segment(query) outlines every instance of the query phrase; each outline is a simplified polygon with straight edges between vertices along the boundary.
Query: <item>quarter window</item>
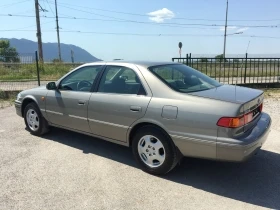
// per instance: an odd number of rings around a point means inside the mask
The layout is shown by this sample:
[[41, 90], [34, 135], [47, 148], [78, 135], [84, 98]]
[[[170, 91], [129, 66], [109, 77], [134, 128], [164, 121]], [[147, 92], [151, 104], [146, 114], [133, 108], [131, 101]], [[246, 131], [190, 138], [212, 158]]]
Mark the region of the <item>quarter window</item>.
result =
[[220, 86], [221, 84], [204, 74], [192, 68], [182, 64], [168, 64], [166, 65], [152, 66], [148, 68], [151, 72], [161, 80], [167, 85], [173, 89], [180, 92], [186, 93], [206, 90]]

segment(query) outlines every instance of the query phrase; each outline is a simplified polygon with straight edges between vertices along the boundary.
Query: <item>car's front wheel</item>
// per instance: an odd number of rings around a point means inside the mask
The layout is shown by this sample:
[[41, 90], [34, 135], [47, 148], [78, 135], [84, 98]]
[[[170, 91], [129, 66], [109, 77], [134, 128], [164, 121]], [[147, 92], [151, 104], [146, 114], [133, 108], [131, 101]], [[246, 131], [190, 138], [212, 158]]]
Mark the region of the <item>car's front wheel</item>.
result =
[[40, 135], [42, 135], [48, 132], [49, 130], [47, 121], [45, 120], [40, 111], [37, 105], [33, 102], [34, 103], [30, 103], [25, 107], [24, 112], [24, 118], [26, 126], [28, 130], [31, 134], [39, 136]]
[[147, 172], [156, 175], [162, 175], [167, 173], [173, 169], [176, 165], [178, 161], [179, 157], [175, 146], [169, 136], [165, 133], [159, 129], [153, 126], [146, 126], [139, 129], [133, 138], [132, 144], [132, 148], [134, 156], [136, 160], [142, 169]]

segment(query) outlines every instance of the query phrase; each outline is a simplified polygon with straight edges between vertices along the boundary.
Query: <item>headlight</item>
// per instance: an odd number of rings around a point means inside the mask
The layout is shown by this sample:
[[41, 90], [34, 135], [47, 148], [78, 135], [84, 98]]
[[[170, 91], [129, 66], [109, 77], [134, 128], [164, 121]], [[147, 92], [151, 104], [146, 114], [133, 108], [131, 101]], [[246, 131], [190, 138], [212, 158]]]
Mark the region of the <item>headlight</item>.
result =
[[17, 96], [17, 100], [19, 100], [21, 98], [21, 94], [20, 92]]

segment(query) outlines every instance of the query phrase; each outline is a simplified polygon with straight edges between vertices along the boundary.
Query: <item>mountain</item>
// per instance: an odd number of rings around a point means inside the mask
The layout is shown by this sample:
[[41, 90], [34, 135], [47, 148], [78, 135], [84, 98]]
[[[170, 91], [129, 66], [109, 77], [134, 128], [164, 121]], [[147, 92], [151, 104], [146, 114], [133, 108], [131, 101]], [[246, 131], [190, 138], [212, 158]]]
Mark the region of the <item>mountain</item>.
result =
[[[92, 62], [99, 61], [101, 60], [95, 57], [85, 50], [79, 47], [74, 45], [60, 43], [61, 48], [61, 52], [62, 60], [65, 62], [71, 62], [71, 50], [73, 50], [74, 54], [74, 61], [77, 62]], [[35, 51], [39, 49], [38, 48], [37, 42], [25, 39], [16, 39], [14, 38], [10, 39], [4, 38], [0, 38], [0, 39], [5, 40], [9, 40], [11, 46], [16, 48], [18, 53], [22, 55], [26, 54], [35, 53]], [[53, 60], [53, 59], [58, 58], [58, 44], [56, 43], [43, 43], [43, 51], [44, 61], [47, 62]]]

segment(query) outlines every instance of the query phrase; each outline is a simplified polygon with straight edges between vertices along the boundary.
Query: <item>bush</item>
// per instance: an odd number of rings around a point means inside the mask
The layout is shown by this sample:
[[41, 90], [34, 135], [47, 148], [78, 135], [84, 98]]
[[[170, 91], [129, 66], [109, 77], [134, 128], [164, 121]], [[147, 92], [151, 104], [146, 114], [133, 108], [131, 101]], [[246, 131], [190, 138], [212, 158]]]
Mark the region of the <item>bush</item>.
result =
[[201, 57], [200, 62], [208, 62], [208, 59], [206, 58], [202, 58]]
[[215, 59], [217, 62], [222, 62], [223, 61], [228, 62], [228, 60], [224, 58], [223, 54], [219, 54], [221, 55], [217, 55], [216, 54]]

